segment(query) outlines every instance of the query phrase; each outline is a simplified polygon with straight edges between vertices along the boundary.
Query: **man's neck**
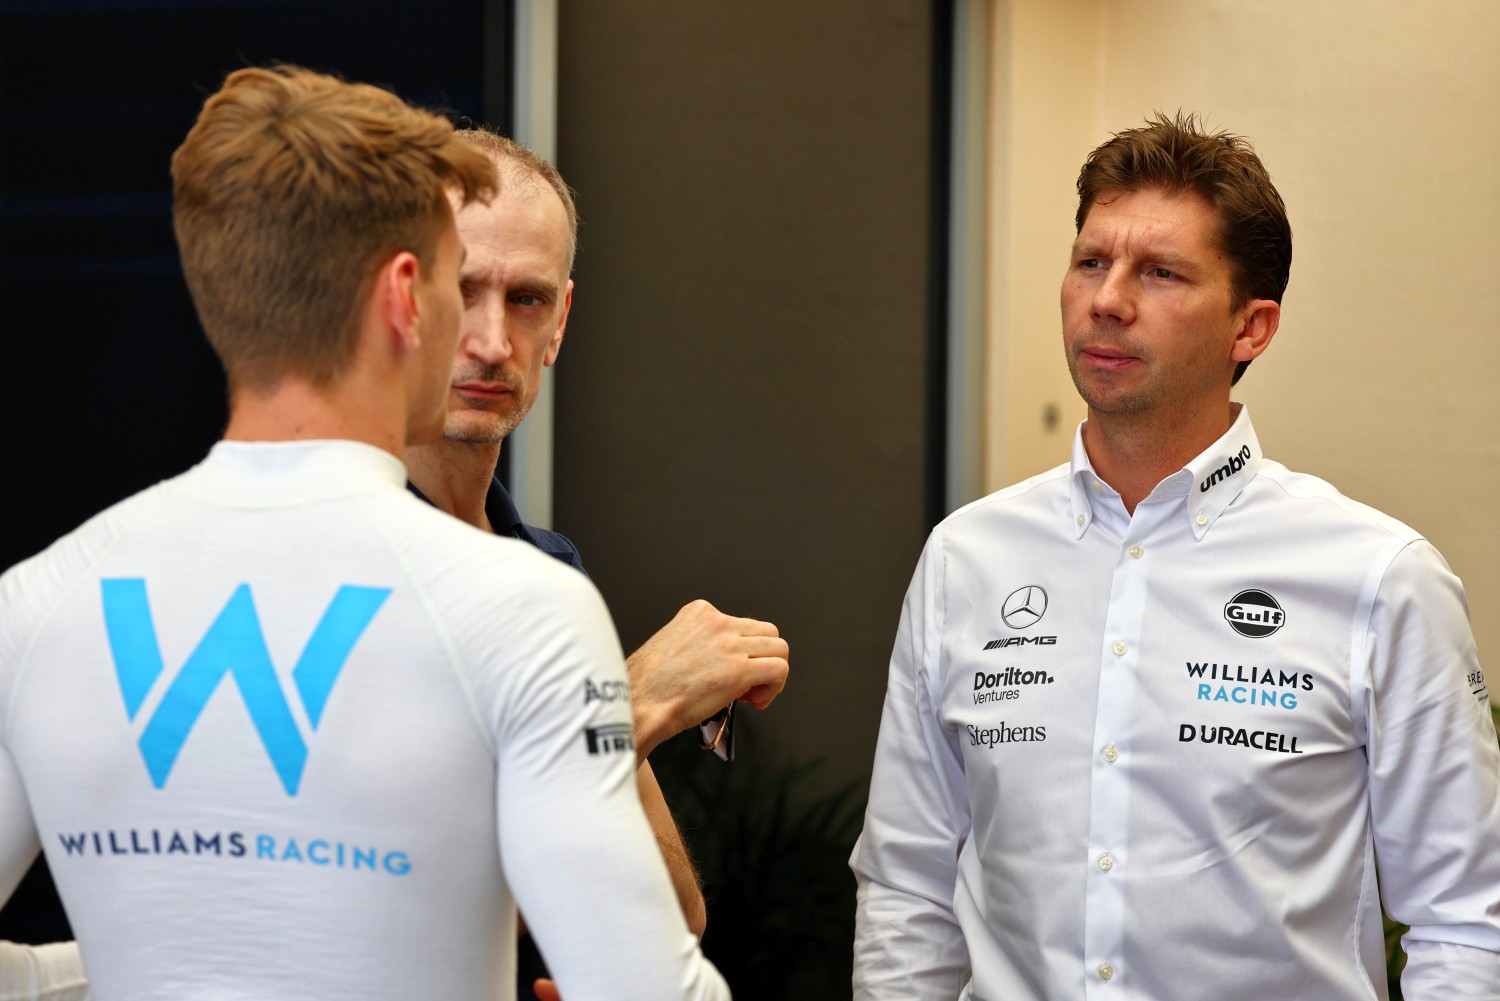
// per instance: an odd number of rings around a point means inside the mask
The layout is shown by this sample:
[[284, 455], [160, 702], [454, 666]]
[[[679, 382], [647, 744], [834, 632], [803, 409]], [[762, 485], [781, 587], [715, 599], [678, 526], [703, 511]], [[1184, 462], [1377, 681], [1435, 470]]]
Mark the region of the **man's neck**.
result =
[[229, 420], [223, 436], [226, 440], [254, 441], [349, 440], [370, 444], [404, 460], [406, 433], [405, 417], [389, 386], [371, 387], [356, 374], [334, 386], [318, 387], [297, 378], [288, 378], [267, 389], [238, 389], [231, 394]]
[[408, 448], [405, 459], [410, 480], [422, 494], [438, 508], [469, 524], [487, 531], [495, 531], [486, 514], [485, 503], [500, 452], [501, 444], [474, 444], [441, 439], [435, 442]]
[[1091, 408], [1083, 433], [1083, 442], [1094, 472], [1120, 494], [1127, 511], [1133, 514], [1136, 506], [1150, 494], [1161, 481], [1182, 469], [1228, 430], [1239, 411], [1239, 405], [1214, 402], [1195, 412], [1176, 415], [1169, 421], [1147, 415], [1096, 413]]

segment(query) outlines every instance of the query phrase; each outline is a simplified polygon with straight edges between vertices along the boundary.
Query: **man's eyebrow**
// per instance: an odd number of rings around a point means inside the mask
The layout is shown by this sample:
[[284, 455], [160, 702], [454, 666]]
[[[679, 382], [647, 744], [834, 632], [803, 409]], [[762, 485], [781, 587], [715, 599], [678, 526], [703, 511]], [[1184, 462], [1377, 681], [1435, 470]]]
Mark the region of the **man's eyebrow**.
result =
[[1148, 253], [1141, 255], [1145, 260], [1174, 271], [1192, 271], [1199, 263], [1192, 258], [1169, 252], [1160, 252], [1158, 253]]
[[548, 298], [556, 298], [560, 287], [555, 283], [545, 279], [537, 278], [527, 280], [517, 283], [512, 289], [512, 294], [539, 294]]
[[[1148, 246], [1143, 252], [1133, 255], [1140, 259], [1169, 269], [1190, 271], [1201, 262], [1189, 257], [1170, 251], [1154, 249]], [[1071, 256], [1074, 260], [1110, 256], [1100, 246], [1090, 241], [1076, 240], [1071, 249]]]

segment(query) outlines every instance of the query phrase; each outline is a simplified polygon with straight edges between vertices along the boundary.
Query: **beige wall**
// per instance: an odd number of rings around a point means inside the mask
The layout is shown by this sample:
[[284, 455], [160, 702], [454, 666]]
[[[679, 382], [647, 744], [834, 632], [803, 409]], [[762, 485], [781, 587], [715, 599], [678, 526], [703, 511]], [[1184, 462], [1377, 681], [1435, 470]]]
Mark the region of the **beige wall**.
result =
[[[1295, 236], [1295, 257], [1280, 333], [1235, 393], [1250, 406], [1267, 453], [1415, 526], [1437, 545], [1466, 584], [1481, 656], [1500, 664], [1500, 527], [1495, 522], [1500, 491], [1500, 273], [1500, 2], [1489, 0], [996, 0], [993, 11], [991, 239], [985, 482], [989, 490], [1066, 460], [1068, 438], [1082, 413], [1060, 352], [1057, 295], [1072, 230], [1075, 170], [1093, 146], [1154, 110], [1198, 110], [1211, 124], [1252, 138], [1286, 200]], [[1063, 415], [1056, 431], [1046, 431], [1042, 416], [1050, 405]]]

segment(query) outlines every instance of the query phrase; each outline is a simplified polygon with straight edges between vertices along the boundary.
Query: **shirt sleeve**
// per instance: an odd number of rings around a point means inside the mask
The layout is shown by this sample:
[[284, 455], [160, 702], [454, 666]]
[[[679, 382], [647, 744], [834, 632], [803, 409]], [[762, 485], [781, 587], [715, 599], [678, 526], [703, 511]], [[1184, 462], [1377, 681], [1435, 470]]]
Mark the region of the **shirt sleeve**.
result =
[[[0, 667], [0, 905], [7, 901], [39, 853], [40, 845], [27, 794], [7, 743], [4, 726], [9, 699], [9, 682], [2, 668], [11, 664], [14, 646], [8, 634], [0, 635], [0, 655], [7, 659]], [[85, 972], [76, 942], [34, 947], [0, 940], [0, 1001], [87, 1001], [89, 994]]]
[[[6, 745], [2, 719], [0, 722], [0, 905], [7, 901], [40, 851], [40, 844], [25, 789], [10, 751]], [[5, 711], [4, 692], [0, 689], [0, 715]]]
[[960, 750], [940, 720], [941, 692], [937, 682], [942, 618], [942, 551], [940, 535], [930, 540], [907, 593], [892, 657], [864, 828], [850, 861], [858, 883], [854, 961], [854, 998], [859, 1001], [927, 999], [953, 1001], [968, 978], [969, 958], [954, 910], [959, 854], [968, 837], [971, 824]]
[[1388, 914], [1412, 928], [1402, 941], [1409, 958], [1401, 983], [1407, 1001], [1453, 1001], [1457, 999], [1500, 999], [1500, 752], [1461, 585], [1434, 548], [1418, 540], [1397, 554], [1382, 577], [1372, 608], [1364, 655], [1368, 673], [1365, 707], [1371, 814], [1383, 900]]
[[0, 1001], [90, 1001], [91, 996], [79, 949], [74, 941], [34, 947], [0, 940]]
[[496, 718], [498, 835], [504, 871], [529, 929], [566, 1001], [728, 1001], [729, 988], [701, 951], [682, 914], [664, 862], [645, 817], [637, 785], [628, 685], [620, 646], [601, 598], [585, 577], [559, 568], [552, 577], [565, 577], [558, 601], [537, 602], [528, 633], [540, 646], [504, 690]]

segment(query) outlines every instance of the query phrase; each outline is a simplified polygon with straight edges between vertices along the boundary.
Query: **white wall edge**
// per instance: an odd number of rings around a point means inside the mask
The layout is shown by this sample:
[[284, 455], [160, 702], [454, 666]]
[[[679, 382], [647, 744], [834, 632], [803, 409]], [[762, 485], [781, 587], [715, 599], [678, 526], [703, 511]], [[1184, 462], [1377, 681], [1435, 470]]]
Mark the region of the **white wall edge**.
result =
[[944, 499], [947, 512], [983, 495], [984, 402], [984, 370], [987, 197], [988, 188], [990, 0], [957, 0], [954, 6], [950, 162], [947, 316], [947, 377], [945, 483]]
[[[551, 163], [556, 163], [558, 0], [516, 0], [514, 32], [514, 137]], [[535, 402], [522, 424], [507, 438], [511, 475], [511, 494], [524, 521], [542, 528], [551, 528], [553, 519], [553, 464], [554, 408], [550, 376], [544, 375]]]

